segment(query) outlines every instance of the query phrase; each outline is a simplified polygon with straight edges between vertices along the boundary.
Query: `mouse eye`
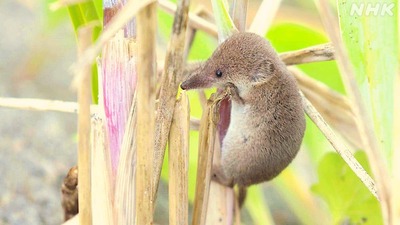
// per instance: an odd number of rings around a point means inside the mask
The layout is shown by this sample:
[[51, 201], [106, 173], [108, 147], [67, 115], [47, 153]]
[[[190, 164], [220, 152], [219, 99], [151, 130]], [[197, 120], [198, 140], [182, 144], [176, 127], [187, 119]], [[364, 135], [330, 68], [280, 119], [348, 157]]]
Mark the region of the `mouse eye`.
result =
[[221, 70], [217, 69], [215, 74], [216, 74], [217, 77], [222, 77], [222, 73]]

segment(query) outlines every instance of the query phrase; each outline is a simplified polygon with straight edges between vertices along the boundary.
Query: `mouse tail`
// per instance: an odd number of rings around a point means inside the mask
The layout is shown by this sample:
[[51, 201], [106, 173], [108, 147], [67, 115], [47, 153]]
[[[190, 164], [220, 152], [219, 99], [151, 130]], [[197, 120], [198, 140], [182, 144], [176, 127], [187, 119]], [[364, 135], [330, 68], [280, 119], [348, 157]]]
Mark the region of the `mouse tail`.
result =
[[247, 187], [243, 186], [239, 186], [238, 189], [238, 200], [239, 208], [243, 208], [242, 207], [246, 198], [247, 192]]

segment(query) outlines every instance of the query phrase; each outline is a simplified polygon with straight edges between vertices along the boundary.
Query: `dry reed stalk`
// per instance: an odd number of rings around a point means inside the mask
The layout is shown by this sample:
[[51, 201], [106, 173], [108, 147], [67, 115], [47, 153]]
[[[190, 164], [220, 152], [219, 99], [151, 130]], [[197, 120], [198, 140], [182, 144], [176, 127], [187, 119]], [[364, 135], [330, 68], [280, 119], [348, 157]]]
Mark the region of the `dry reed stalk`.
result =
[[332, 145], [338, 153], [344, 160], [364, 184], [373, 195], [379, 200], [375, 184], [373, 180], [359, 163], [354, 157], [351, 153], [347, 147], [341, 140], [337, 138], [335, 134], [321, 116], [311, 103], [307, 100], [301, 92], [300, 93], [303, 99], [303, 106], [305, 111], [309, 117], [316, 125], [321, 131], [327, 139]]
[[[189, 19], [188, 23], [190, 27], [200, 30], [201, 30], [209, 34], [214, 37], [217, 37], [217, 29], [215, 25], [211, 23], [197, 15], [193, 13], [189, 13]], [[170, 14], [175, 14], [177, 9], [176, 5], [173, 3], [169, 1], [165, 0], [159, 0], [158, 2], [161, 9]]]
[[115, 187], [114, 203], [114, 207], [116, 210], [116, 218], [117, 224], [135, 224], [135, 220], [136, 212], [135, 202], [136, 186], [135, 187], [136, 163], [136, 135], [137, 113], [136, 105], [137, 103], [136, 97], [133, 101], [125, 128], [124, 136], [122, 141], [120, 158], [117, 173]]
[[294, 51], [286, 52], [280, 54], [280, 58], [284, 61], [287, 66], [292, 65], [309, 63], [314, 62], [318, 62], [334, 60], [334, 56], [335, 52], [333, 47], [331, 43], [329, 43], [325, 44], [317, 45]]
[[174, 114], [169, 135], [169, 213], [169, 224], [180, 225], [188, 225], [188, 181], [189, 147], [189, 138], [190, 108], [188, 98], [186, 92], [183, 91], [180, 98], [177, 102], [175, 106]]
[[104, 118], [97, 115], [92, 117], [91, 124], [91, 128], [92, 169], [91, 173], [92, 179], [92, 187], [91, 191], [92, 201], [93, 220], [93, 224], [103, 224], [112, 225], [114, 224], [113, 205], [113, 195], [111, 175], [111, 162], [105, 126], [105, 122]]
[[279, 8], [282, 0], [268, 1], [270, 0], [263, 0], [257, 11], [255, 16], [250, 26], [249, 31], [257, 34], [261, 36], [265, 36], [274, 19]]
[[157, 109], [155, 135], [155, 144], [153, 159], [153, 187], [154, 187], [152, 196], [155, 202], [159, 182], [164, 155], [173, 115], [176, 101], [176, 97], [181, 80], [184, 62], [184, 50], [189, 7], [189, 0], [180, 0], [178, 3], [178, 7], [174, 19], [170, 41], [169, 41], [167, 53], [165, 58], [164, 69], [160, 84], [160, 92]]
[[356, 123], [361, 136], [364, 148], [368, 156], [372, 171], [377, 182], [379, 198], [381, 203], [382, 215], [386, 224], [391, 224], [391, 207], [390, 203], [391, 195], [391, 187], [389, 174], [382, 155], [375, 135], [371, 116], [366, 109], [358, 87], [351, 63], [349, 59], [344, 45], [341, 40], [340, 35], [339, 28], [336, 20], [330, 9], [329, 2], [324, 0], [317, 1], [317, 7], [320, 13], [322, 21], [331, 40], [336, 51], [335, 52], [339, 68], [341, 72], [343, 82], [346, 88], [346, 91], [352, 103], [353, 111], [356, 117]]
[[[70, 113], [78, 113], [79, 108], [77, 102], [68, 102], [57, 100], [34, 99], [28, 98], [0, 98], [0, 106], [5, 107], [18, 109], [25, 110], [48, 111], [52, 111]], [[91, 105], [90, 107], [92, 113], [97, 112], [97, 105]]]
[[215, 94], [213, 94], [208, 102], [207, 106], [207, 110], [203, 112], [203, 115], [201, 121], [199, 135], [198, 165], [197, 171], [195, 195], [192, 225], [204, 225], [206, 221], [208, 201], [213, 157], [214, 145], [216, 138], [216, 126], [218, 122], [218, 110], [219, 104], [222, 98], [226, 96], [220, 97], [215, 98]]
[[[287, 66], [301, 64], [316, 62], [329, 61], [335, 59], [335, 52], [333, 48], [331, 43], [326, 44], [313, 46], [298, 50], [280, 53], [279, 55], [282, 60]], [[195, 69], [197, 64], [201, 63], [203, 62], [194, 62], [186, 66], [185, 70], [187, 70], [187, 76], [191, 70]]]
[[137, 94], [137, 124], [136, 128], [137, 156], [136, 179], [136, 224], [145, 225], [153, 223], [153, 210], [154, 206], [153, 199], [153, 158], [155, 131], [155, 95], [156, 89], [155, 85], [156, 71], [156, 30], [157, 26], [156, 15], [157, 3], [151, 3], [141, 10], [137, 15], [137, 30], [138, 58], [137, 69], [138, 73]]
[[74, 71], [78, 71], [88, 64], [91, 64], [101, 51], [104, 45], [121, 29], [142, 9], [153, 3], [157, 0], [129, 0], [121, 9], [111, 20], [98, 38], [97, 41], [84, 52], [82, 57], [73, 67]]
[[105, 44], [102, 53], [101, 66], [98, 71], [102, 72], [101, 76], [98, 76], [101, 81], [98, 85], [101, 93], [99, 102], [102, 107], [105, 114], [110, 153], [111, 151], [111, 163], [113, 175], [112, 183], [114, 183], [119, 161], [122, 142], [124, 135], [126, 124], [128, 118], [131, 105], [137, 80], [136, 61], [136, 45], [134, 41], [124, 36], [124, 30], [119, 30], [116, 35]]
[[[91, 155], [90, 134], [91, 128], [90, 115], [91, 93], [91, 65], [87, 63], [75, 76], [74, 81], [78, 89], [78, 103], [79, 107], [78, 122], [78, 169], [79, 191], [79, 224], [91, 225], [92, 223], [91, 187]], [[79, 29], [78, 34], [78, 58], [81, 59], [84, 53], [91, 43], [92, 32], [93, 26], [86, 26]]]
[[[210, 186], [210, 190], [209, 197], [213, 201], [209, 201], [207, 209], [206, 222], [205, 224], [223, 225], [232, 224], [233, 213], [232, 206], [234, 203], [234, 194], [233, 189], [224, 186], [214, 181], [211, 181]], [[219, 141], [214, 141], [214, 147], [213, 164], [220, 163], [221, 157], [221, 152], [220, 145]], [[216, 139], [219, 140], [218, 133], [216, 135]]]
[[248, 0], [228, 0], [229, 10], [229, 14], [238, 31], [242, 32], [246, 31], [246, 20], [247, 14]]
[[295, 77], [301, 90], [307, 98], [314, 106], [327, 122], [336, 130], [341, 133], [343, 138], [344, 138], [357, 148], [361, 149], [363, 148], [361, 138], [358, 131], [353, 128], [356, 127], [355, 120], [349, 101], [347, 98], [331, 89], [326, 85], [321, 82], [310, 77], [300, 70], [293, 67], [288, 67], [289, 70]]

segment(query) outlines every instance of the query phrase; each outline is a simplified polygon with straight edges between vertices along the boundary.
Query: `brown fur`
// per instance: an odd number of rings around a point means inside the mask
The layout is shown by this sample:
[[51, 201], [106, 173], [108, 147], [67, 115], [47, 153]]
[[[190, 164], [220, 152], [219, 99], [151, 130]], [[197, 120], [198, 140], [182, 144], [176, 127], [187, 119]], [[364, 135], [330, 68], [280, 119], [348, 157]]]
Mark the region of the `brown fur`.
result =
[[[253, 33], [239, 33], [232, 36], [222, 43], [208, 60], [190, 75], [190, 77], [180, 85], [183, 89], [204, 88], [214, 86], [222, 88], [230, 87], [231, 91], [232, 108], [230, 125], [222, 144], [222, 165], [215, 168], [215, 177], [220, 183], [230, 186], [237, 184], [243, 187], [270, 180], [278, 175], [295, 157], [300, 147], [305, 129], [305, 121], [301, 98], [299, 94], [295, 79], [290, 75], [285, 65], [279, 58], [272, 46], [263, 38]], [[223, 73], [221, 77], [216, 76], [217, 69]]]

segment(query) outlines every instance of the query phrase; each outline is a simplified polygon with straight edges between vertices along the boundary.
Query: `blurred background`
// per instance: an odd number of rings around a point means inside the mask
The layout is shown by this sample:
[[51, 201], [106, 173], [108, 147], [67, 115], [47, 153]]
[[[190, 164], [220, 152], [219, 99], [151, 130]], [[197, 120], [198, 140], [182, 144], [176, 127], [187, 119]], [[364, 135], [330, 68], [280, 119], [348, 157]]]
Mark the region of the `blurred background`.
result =
[[[64, 220], [61, 205], [61, 183], [69, 168], [76, 164], [76, 127], [76, 114], [49, 112], [28, 111], [5, 108], [0, 108], [0, 224], [59, 224]], [[49, 10], [50, 0], [35, 1], [31, 0], [1, 0], [0, 5], [0, 76], [0, 97], [34, 98], [69, 101], [76, 101], [76, 92], [71, 86], [73, 76], [69, 68], [76, 60], [76, 49], [75, 34], [65, 7], [54, 12]], [[305, 185], [306, 189], [318, 181], [317, 167], [326, 153], [333, 150], [315, 126], [308, 121], [307, 133], [301, 152], [284, 176], [265, 184], [258, 186], [262, 192], [250, 191], [246, 207], [256, 206], [255, 210], [244, 211], [244, 218], [250, 221], [250, 215], [259, 209], [256, 199], [262, 196], [261, 200], [268, 205], [276, 224], [303, 224], [308, 219], [298, 217], [302, 208], [301, 202], [292, 201], [290, 196], [297, 194], [286, 188], [288, 184]], [[288, 51], [328, 42], [323, 30], [313, 1], [297, 0], [285, 0], [282, 5], [267, 36], [278, 52]], [[338, 92], [343, 93], [343, 86], [335, 62], [322, 62], [299, 66], [308, 75], [321, 81]], [[194, 60], [207, 58], [216, 47], [217, 41], [207, 37], [199, 31], [188, 59]], [[171, 27], [172, 17], [159, 10], [159, 35], [158, 39], [161, 61], [163, 56]], [[161, 195], [156, 218], [161, 221], [168, 207], [165, 196]], [[250, 23], [261, 1], [249, 1], [248, 25]], [[192, 10], [204, 2], [196, 0], [192, 4]], [[198, 100], [196, 96], [191, 96], [191, 103], [195, 106]], [[197, 149], [197, 141], [191, 141], [191, 149]], [[195, 109], [193, 115], [199, 118], [201, 111]], [[210, 10], [209, 2], [205, 2], [205, 7]], [[301, 179], [295, 177], [289, 178], [294, 175], [300, 175]], [[194, 184], [190, 188], [192, 196]], [[167, 187], [159, 189], [165, 191]], [[306, 217], [313, 214], [309, 212]]]

